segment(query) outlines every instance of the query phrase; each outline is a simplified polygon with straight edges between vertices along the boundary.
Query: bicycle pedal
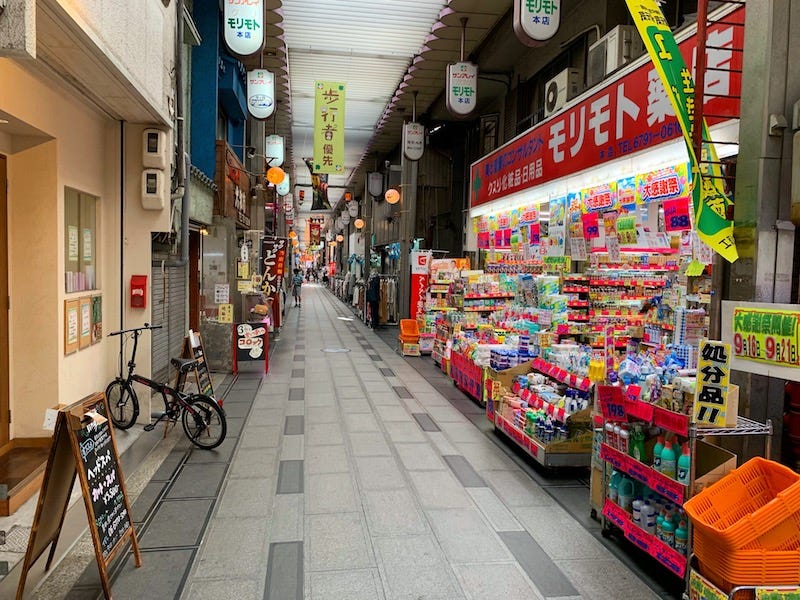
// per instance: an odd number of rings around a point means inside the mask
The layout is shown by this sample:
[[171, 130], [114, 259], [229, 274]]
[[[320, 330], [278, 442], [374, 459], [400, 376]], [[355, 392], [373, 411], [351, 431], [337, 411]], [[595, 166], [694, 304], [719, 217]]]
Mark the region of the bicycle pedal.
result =
[[156, 423], [152, 423], [145, 426], [143, 427], [144, 431], [149, 432], [153, 431], [155, 429], [156, 425]]

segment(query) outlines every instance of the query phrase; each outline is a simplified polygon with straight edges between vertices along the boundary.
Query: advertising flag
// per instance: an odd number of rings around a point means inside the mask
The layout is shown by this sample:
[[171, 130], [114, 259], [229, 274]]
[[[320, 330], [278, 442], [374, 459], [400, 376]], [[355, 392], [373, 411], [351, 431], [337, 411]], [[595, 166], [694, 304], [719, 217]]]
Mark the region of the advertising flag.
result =
[[337, 82], [316, 81], [315, 86], [314, 129], [314, 148], [313, 173], [344, 175], [344, 138], [345, 116], [345, 84]]

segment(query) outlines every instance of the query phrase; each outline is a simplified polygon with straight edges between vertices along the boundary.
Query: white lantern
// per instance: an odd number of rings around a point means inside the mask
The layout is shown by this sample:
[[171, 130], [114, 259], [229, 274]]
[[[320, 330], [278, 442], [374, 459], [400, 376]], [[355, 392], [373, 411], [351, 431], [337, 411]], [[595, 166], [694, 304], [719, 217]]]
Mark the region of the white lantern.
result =
[[354, 217], [358, 216], [358, 212], [359, 208], [357, 203], [355, 202], [351, 202], [347, 205], [348, 211], [348, 213], [350, 217]]
[[279, 195], [286, 195], [291, 191], [290, 182], [290, 178], [287, 172], [284, 178], [280, 183], [276, 185], [276, 190]]
[[247, 72], [247, 103], [250, 114], [257, 119], [265, 119], [269, 117], [273, 114], [275, 106], [275, 97], [274, 74], [266, 69], [255, 69]]
[[282, 136], [276, 135], [269, 135], [265, 137], [265, 156], [269, 161], [269, 166], [280, 167], [284, 164], [285, 153], [284, 140]]
[[345, 226], [349, 224], [351, 218], [350, 215], [349, 211], [347, 212], [343, 212], [340, 218], [341, 221], [343, 226]]
[[240, 56], [249, 56], [260, 51], [263, 45], [265, 24], [264, 19], [265, 14], [263, 0], [249, 0], [245, 2], [224, 2], [224, 12], [222, 21], [224, 32], [224, 40], [233, 53]]

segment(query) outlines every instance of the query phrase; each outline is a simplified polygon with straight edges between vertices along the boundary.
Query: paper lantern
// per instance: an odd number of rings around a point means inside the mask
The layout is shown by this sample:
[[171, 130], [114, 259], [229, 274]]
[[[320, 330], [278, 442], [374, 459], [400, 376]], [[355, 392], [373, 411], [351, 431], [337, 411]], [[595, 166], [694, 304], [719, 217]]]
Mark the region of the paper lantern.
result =
[[344, 194], [344, 198], [345, 202], [349, 203], [352, 199], [352, 195], [351, 192], [347, 191]]
[[341, 218], [340, 217], [343, 226], [345, 226], [349, 224], [351, 217], [350, 213], [349, 212], [346, 212], [342, 213]]
[[348, 211], [347, 211], [350, 217], [356, 217], [358, 214], [358, 203], [355, 202], [351, 202], [351, 203], [347, 205]]
[[296, 248], [297, 247], [299, 246], [299, 240], [297, 240], [296, 238], [292, 240], [292, 246]]
[[288, 237], [292, 239], [294, 239], [297, 237], [297, 233], [293, 230], [288, 233]]
[[330, 247], [336, 247], [337, 243], [336, 241], [330, 241], [329, 244]]
[[270, 167], [267, 172], [267, 180], [271, 183], [276, 185], [280, 183], [284, 180], [285, 176], [284, 170], [279, 167]]
[[400, 199], [400, 192], [395, 188], [389, 188], [385, 193], [385, 199], [387, 203], [392, 204], [396, 204]]
[[337, 235], [336, 240], [338, 242], [342, 242], [344, 241], [344, 237], [342, 234], [338, 234], [340, 235]]
[[[276, 185], [276, 192], [280, 195], [289, 195], [290, 191], [290, 179], [288, 175], [284, 175], [282, 181]], [[291, 200], [293, 203], [293, 196]]]
[[361, 229], [365, 226], [365, 222], [364, 220], [360, 218], [356, 218], [354, 222], [354, 225], [356, 229]]

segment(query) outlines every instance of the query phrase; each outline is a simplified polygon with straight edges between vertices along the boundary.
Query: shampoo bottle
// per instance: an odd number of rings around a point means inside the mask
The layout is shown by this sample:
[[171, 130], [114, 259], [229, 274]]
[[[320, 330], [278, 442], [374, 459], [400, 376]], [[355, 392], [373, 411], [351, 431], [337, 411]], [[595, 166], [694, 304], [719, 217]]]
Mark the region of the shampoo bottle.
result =
[[661, 473], [670, 478], [675, 479], [677, 474], [677, 456], [672, 444], [670, 441], [666, 441], [663, 449], [661, 453], [661, 460], [660, 469]]
[[663, 435], [659, 435], [656, 443], [653, 449], [653, 458], [654, 456], [653, 468], [657, 471], [661, 472], [661, 453], [664, 447], [664, 439]]
[[677, 481], [685, 485], [689, 485], [691, 460], [690, 451], [688, 443], [683, 443], [683, 451], [677, 462]]
[[636, 498], [632, 503], [632, 520], [634, 524], [638, 527], [643, 528], [642, 518], [642, 514], [643, 502], [640, 496]]
[[629, 478], [623, 476], [618, 485], [618, 503], [620, 507], [629, 512], [631, 512], [635, 487], [633, 481]]
[[662, 541], [671, 547], [675, 548], [675, 527], [671, 521], [671, 520], [665, 518], [662, 523]]
[[685, 521], [681, 520], [674, 532], [674, 546], [675, 550], [684, 555], [686, 555], [688, 542], [688, 529]]
[[642, 509], [642, 519], [644, 527], [644, 530], [653, 535], [656, 533], [656, 510], [650, 500], [646, 500]]

